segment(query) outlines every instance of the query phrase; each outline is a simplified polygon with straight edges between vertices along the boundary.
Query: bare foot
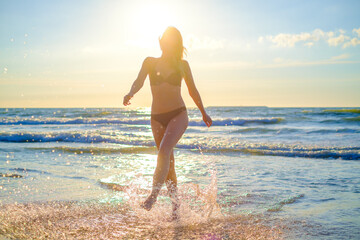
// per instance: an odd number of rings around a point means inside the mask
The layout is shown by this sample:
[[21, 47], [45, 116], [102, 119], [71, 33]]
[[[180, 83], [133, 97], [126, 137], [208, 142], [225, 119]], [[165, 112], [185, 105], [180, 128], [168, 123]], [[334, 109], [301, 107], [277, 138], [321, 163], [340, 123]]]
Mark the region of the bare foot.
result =
[[168, 217], [166, 221], [169, 222], [177, 222], [181, 219], [180, 218], [179, 210], [176, 210], [175, 212], [174, 210], [169, 218]]
[[156, 198], [150, 195], [140, 206], [145, 209], [145, 210], [150, 211], [153, 205], [156, 201]]

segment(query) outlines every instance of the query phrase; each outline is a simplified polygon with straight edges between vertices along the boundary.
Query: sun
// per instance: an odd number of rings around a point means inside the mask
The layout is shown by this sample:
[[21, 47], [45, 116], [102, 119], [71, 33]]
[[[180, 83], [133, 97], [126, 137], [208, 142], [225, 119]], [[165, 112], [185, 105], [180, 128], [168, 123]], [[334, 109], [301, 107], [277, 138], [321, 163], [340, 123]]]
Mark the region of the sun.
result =
[[148, 3], [144, 3], [136, 5], [132, 10], [129, 17], [129, 33], [130, 35], [127, 41], [128, 44], [134, 45], [147, 48], [157, 46], [158, 42], [158, 39], [167, 27], [176, 25], [176, 12], [175, 8], [172, 8], [164, 2], [162, 3], [155, 3], [151, 1]]

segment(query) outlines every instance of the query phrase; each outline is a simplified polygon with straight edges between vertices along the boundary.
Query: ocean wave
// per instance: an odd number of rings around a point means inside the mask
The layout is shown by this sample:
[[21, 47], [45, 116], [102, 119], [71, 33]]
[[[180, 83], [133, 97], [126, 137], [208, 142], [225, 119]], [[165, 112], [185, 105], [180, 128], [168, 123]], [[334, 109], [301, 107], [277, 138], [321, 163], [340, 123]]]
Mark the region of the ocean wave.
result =
[[338, 129], [322, 129], [316, 130], [306, 131], [307, 134], [321, 134], [338, 133], [360, 133], [360, 130], [358, 129], [342, 128]]
[[[250, 124], [276, 124], [281, 122], [285, 119], [283, 118], [261, 118], [247, 119], [239, 118], [235, 118], [233, 119], [229, 119], [213, 120], [212, 126], [242, 126]], [[190, 121], [189, 126], [205, 126], [205, 123], [202, 121]]]
[[245, 128], [232, 131], [230, 132], [233, 133], [262, 133], [275, 132], [279, 131], [276, 129], [262, 128], [258, 128], [256, 127], [254, 128]]
[[149, 146], [148, 147], [144, 146], [135, 146], [118, 148], [110, 147], [74, 147], [63, 146], [59, 147], [53, 147], [49, 148], [45, 147], [31, 147], [26, 149], [33, 150], [38, 150], [45, 151], [69, 153], [82, 154], [90, 154], [94, 155], [111, 154], [120, 154], [118, 153], [128, 154], [147, 153], [151, 154], [151, 153], [155, 154], [156, 152], [156, 148], [154, 145], [153, 147]]
[[209, 152], [224, 153], [229, 152], [227, 153], [235, 152], [254, 155], [266, 156], [270, 156], [297, 157], [309, 158], [330, 159], [356, 160], [360, 160], [360, 149], [350, 150], [346, 150], [346, 148], [325, 148], [318, 150], [309, 148], [305, 150], [301, 149], [301, 150], [290, 148], [292, 147], [280, 149], [267, 149], [267, 147], [263, 148], [257, 148], [259, 149], [251, 148], [243, 148], [233, 149], [229, 148], [217, 149], [202, 149], [203, 152]]
[[269, 133], [282, 134], [298, 132], [300, 130], [293, 128], [283, 128], [277, 129], [258, 127], [247, 127], [249, 128], [245, 128], [236, 130], [230, 132], [231, 134], [242, 133]]
[[328, 119], [320, 121], [320, 123], [342, 123], [342, 120], [340, 119]]
[[73, 132], [51, 133], [20, 133], [16, 132], [14, 133], [0, 133], [0, 142], [15, 142], [19, 143], [38, 142], [66, 142], [89, 143], [108, 143], [125, 144], [138, 145], [153, 146], [152, 141], [146, 142], [148, 141], [132, 139], [131, 141], [124, 139], [108, 136], [99, 136], [99, 134], [92, 134]]
[[303, 110], [300, 112], [305, 113], [313, 113], [313, 110]]
[[301, 194], [291, 197], [288, 198], [279, 202], [273, 206], [267, 209], [268, 212], [276, 212], [281, 211], [282, 207], [287, 204], [291, 204], [295, 202], [297, 200], [304, 197], [306, 195], [302, 194]]
[[111, 115], [117, 112], [105, 111], [99, 111], [97, 112], [85, 112], [80, 114], [82, 118], [83, 117], [99, 117]]
[[146, 119], [127, 119], [107, 118], [103, 118], [91, 119], [85, 118], [79, 117], [81, 118], [6, 118], [0, 119], [0, 125], [63, 125], [70, 124], [68, 125], [75, 124], [119, 124], [140, 125], [149, 125], [150, 121]]
[[345, 121], [356, 122], [360, 122], [360, 116], [355, 117], [345, 118], [344, 119]]
[[[130, 119], [108, 118], [45, 118], [27, 118], [9, 117], [0, 119], [0, 125], [53, 125], [76, 124], [116, 124], [139, 125], [150, 125], [150, 119]], [[247, 119], [237, 118], [231, 119], [217, 119], [213, 120], [213, 126], [241, 126], [251, 124], [274, 124], [282, 122], [285, 119], [281, 118], [261, 118]], [[192, 120], [189, 122], [189, 126], [205, 126], [205, 123], [201, 120]]]
[[321, 112], [330, 113], [360, 113], [360, 109], [326, 109]]
[[355, 123], [360, 122], [360, 116], [356, 116], [358, 117], [346, 117], [338, 119], [328, 119], [320, 121], [320, 123], [341, 123], [343, 124], [347, 122], [348, 123], [354, 122]]
[[18, 167], [16, 168], [12, 168], [9, 170], [14, 171], [26, 173], [31, 172], [45, 174], [50, 175], [51, 173], [44, 171], [40, 170], [32, 169]]
[[[248, 143], [240, 142], [235, 139], [230, 139], [224, 140], [218, 139], [210, 140], [208, 139], [184, 140], [177, 144], [176, 148], [194, 151], [199, 151], [217, 154], [234, 153], [257, 155], [310, 158], [329, 159], [360, 160], [360, 147], [336, 147], [324, 146], [322, 147], [299, 145], [271, 144], [267, 143]], [[141, 153], [156, 153], [155, 145], [152, 138], [146, 139], [138, 137], [128, 138], [117, 138], [109, 136], [87, 135], [83, 135], [79, 133], [38, 134], [30, 134], [14, 133], [8, 135], [0, 134], [0, 141], [7, 142], [66, 142], [89, 143], [112, 143], [126, 146], [119, 146], [101, 147], [97, 146], [67, 147], [69, 146], [48, 148], [38, 147], [32, 147], [28, 149], [45, 151], [47, 150], [83, 154], [105, 154], [122, 153], [126, 154]]]

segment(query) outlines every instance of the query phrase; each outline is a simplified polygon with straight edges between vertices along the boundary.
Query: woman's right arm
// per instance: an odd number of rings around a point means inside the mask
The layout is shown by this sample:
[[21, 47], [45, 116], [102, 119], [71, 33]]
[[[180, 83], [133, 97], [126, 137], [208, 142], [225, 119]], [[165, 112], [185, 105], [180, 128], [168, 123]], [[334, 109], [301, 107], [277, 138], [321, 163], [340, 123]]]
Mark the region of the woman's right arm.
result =
[[130, 90], [128, 94], [124, 96], [123, 104], [126, 106], [130, 104], [130, 100], [134, 95], [136, 93], [143, 87], [143, 85], [148, 73], [149, 73], [151, 57], [147, 57], [143, 62], [142, 66], [139, 73]]
[[201, 112], [203, 117], [203, 120], [208, 127], [209, 127], [212, 125], [212, 121], [211, 117], [207, 114], [205, 110], [199, 93], [195, 85], [191, 71], [189, 63], [185, 60], [183, 60], [184, 68], [184, 72], [185, 74], [184, 79], [188, 88], [189, 93], [191, 97]]

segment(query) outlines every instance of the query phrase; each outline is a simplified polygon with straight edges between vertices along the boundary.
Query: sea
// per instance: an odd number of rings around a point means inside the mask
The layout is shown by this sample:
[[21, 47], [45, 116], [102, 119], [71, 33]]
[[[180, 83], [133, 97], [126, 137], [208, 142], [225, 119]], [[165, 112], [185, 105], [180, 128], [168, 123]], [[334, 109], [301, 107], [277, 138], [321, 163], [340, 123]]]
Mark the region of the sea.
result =
[[206, 111], [213, 118], [213, 125], [209, 128], [203, 123], [200, 111], [196, 108], [188, 107], [189, 127], [174, 149], [176, 171], [178, 182], [180, 202], [179, 219], [171, 221], [171, 201], [164, 186], [156, 203], [150, 212], [138, 207], [146, 198], [150, 192], [157, 155], [150, 124], [150, 108], [0, 108], [0, 239], [330, 239], [360, 239], [360, 108], [337, 107], [331, 108], [245, 106], [241, 107], [223, 107], [206, 107]]

